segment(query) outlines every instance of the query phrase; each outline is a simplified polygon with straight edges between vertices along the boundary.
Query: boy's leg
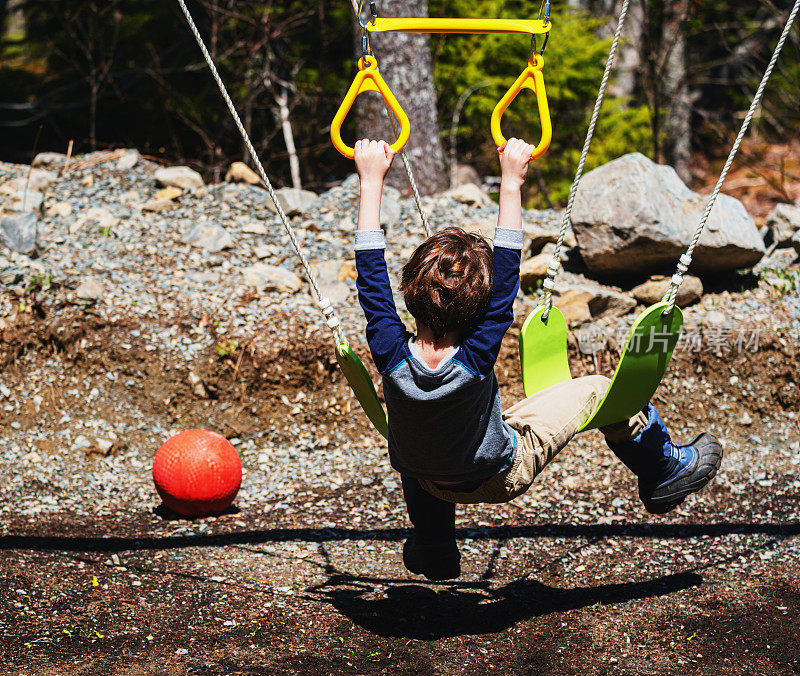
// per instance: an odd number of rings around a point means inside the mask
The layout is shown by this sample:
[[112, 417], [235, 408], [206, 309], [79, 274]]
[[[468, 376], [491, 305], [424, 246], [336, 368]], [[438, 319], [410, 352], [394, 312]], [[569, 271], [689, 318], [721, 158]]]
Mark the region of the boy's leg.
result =
[[[608, 388], [610, 380], [603, 376], [587, 376], [556, 384], [530, 396], [511, 407], [503, 414], [504, 420], [519, 433], [522, 443], [516, 452], [524, 454], [519, 468], [515, 470], [513, 480], [516, 488], [523, 492], [551, 460], [565, 447], [595, 410]], [[637, 429], [636, 420], [626, 424], [632, 431]]]
[[427, 545], [449, 544], [455, 542], [455, 504], [443, 501], [424, 490], [416, 479], [401, 475], [403, 492], [410, 520], [414, 527], [415, 534], [419, 543]]
[[403, 556], [405, 566], [413, 573], [423, 575], [431, 580], [440, 580], [456, 578], [460, 575], [460, 557], [455, 538], [455, 504], [441, 500], [424, 490], [416, 479], [401, 475], [403, 491], [410, 520], [414, 528], [414, 534], [404, 543]]
[[649, 404], [641, 414], [646, 423], [638, 432], [634, 428], [628, 429], [616, 425], [600, 430], [605, 434], [608, 445], [615, 454], [639, 478], [639, 495], [647, 511], [656, 514], [663, 514], [673, 509], [691, 493], [699, 491], [712, 480], [720, 466], [723, 453], [721, 445], [715, 437], [706, 433], [701, 434], [688, 444], [682, 445], [673, 443], [664, 423], [653, 405]]

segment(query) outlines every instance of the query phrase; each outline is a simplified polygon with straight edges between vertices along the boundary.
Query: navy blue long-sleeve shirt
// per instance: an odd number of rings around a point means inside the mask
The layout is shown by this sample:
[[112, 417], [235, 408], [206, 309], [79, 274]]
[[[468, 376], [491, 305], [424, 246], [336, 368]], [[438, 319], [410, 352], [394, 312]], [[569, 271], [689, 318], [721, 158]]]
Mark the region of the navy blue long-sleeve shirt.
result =
[[492, 294], [484, 319], [435, 369], [429, 368], [417, 352], [412, 338], [397, 314], [384, 256], [385, 243], [382, 231], [360, 231], [356, 233], [356, 262], [359, 300], [367, 320], [366, 334], [372, 357], [383, 378], [389, 425], [388, 444], [391, 463], [396, 470], [412, 478], [454, 482], [482, 480], [511, 467], [516, 449], [515, 433], [502, 419], [499, 390], [494, 368], [504, 334], [513, 321], [513, 303], [518, 291], [522, 241], [522, 230], [497, 228], [494, 241]]

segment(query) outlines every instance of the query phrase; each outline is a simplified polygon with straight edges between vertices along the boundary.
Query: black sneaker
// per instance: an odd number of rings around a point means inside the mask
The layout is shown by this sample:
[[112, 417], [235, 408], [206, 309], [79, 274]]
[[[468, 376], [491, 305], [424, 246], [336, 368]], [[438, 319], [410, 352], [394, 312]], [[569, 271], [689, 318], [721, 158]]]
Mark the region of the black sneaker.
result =
[[687, 445], [679, 445], [670, 443], [672, 456], [677, 462], [669, 477], [658, 484], [639, 482], [639, 495], [647, 511], [653, 514], [665, 514], [679, 505], [687, 496], [704, 488], [715, 476], [721, 464], [723, 453], [722, 446], [715, 437], [704, 432]]
[[421, 575], [432, 581], [438, 581], [458, 578], [461, 573], [460, 561], [461, 557], [457, 546], [455, 542], [433, 545], [424, 545], [417, 542], [416, 535], [412, 534], [405, 542], [403, 548], [403, 561], [406, 568], [414, 574]]

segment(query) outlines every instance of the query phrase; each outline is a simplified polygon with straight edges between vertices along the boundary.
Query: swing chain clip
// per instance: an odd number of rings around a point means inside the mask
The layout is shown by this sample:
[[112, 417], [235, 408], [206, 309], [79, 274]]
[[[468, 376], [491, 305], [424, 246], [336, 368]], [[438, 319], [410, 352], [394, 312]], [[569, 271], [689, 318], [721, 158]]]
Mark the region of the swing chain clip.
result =
[[[544, 5], [544, 18], [543, 22], [546, 28], [548, 29], [545, 35], [542, 47], [538, 52], [539, 56], [543, 56], [549, 39], [549, 29], [551, 10], [550, 0], [545, 0]], [[537, 37], [535, 33], [531, 36], [531, 52], [530, 59], [532, 63], [537, 52]], [[541, 19], [542, 15], [540, 10], [539, 18]]]
[[371, 36], [368, 29], [368, 25], [374, 24], [377, 18], [377, 5], [375, 0], [370, 0], [370, 19], [366, 22], [361, 18], [363, 8], [364, 0], [360, 0], [358, 8], [358, 15], [357, 19], [362, 32], [361, 44], [362, 43], [362, 56], [369, 56], [373, 55], [371, 40]]
[[531, 44], [531, 52], [530, 59], [532, 63], [536, 55], [543, 56], [549, 39], [549, 32], [545, 34], [544, 42], [541, 49], [537, 51], [537, 43], [536, 34], [532, 35]]

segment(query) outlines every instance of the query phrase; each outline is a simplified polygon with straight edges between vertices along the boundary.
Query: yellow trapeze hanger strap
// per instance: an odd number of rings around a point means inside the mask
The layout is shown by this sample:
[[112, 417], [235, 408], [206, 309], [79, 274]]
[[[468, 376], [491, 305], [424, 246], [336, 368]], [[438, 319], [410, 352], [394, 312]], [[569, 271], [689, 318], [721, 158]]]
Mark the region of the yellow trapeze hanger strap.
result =
[[536, 95], [542, 131], [542, 136], [539, 143], [532, 152], [532, 159], [537, 159], [545, 153], [552, 141], [552, 127], [542, 70], [544, 65], [544, 58], [539, 54], [535, 54], [533, 60], [529, 61], [527, 67], [495, 107], [491, 119], [491, 132], [496, 145], [500, 148], [506, 141], [501, 129], [502, 116], [511, 103], [523, 89], [532, 89]]
[[367, 24], [367, 29], [372, 32], [401, 32], [434, 33], [489, 34], [544, 34], [550, 31], [552, 24], [548, 21], [538, 20], [497, 19], [473, 18], [439, 18], [420, 17], [416, 18], [378, 18]]
[[358, 64], [359, 71], [356, 76], [331, 124], [331, 137], [333, 144], [340, 153], [353, 160], [355, 151], [342, 140], [341, 133], [341, 127], [355, 100], [360, 94], [369, 91], [374, 91], [381, 94], [390, 110], [393, 112], [400, 124], [400, 132], [398, 138], [391, 146], [396, 153], [400, 152], [406, 144], [410, 135], [410, 122], [408, 117], [382, 77], [377, 68], [377, 61], [374, 56], [369, 55], [361, 58]]

